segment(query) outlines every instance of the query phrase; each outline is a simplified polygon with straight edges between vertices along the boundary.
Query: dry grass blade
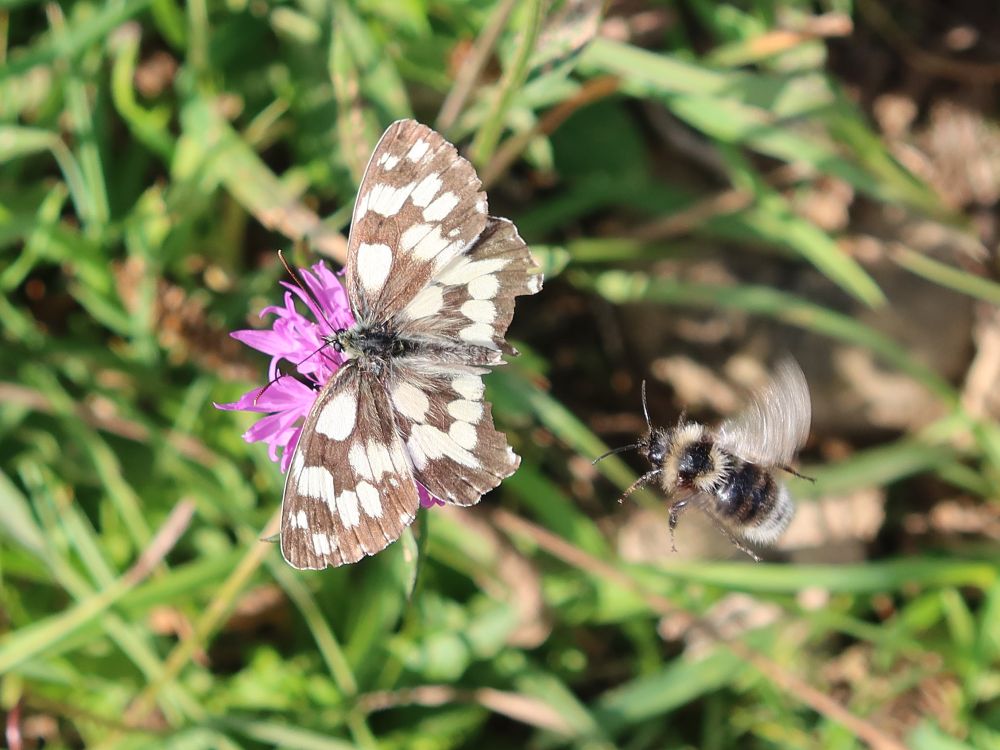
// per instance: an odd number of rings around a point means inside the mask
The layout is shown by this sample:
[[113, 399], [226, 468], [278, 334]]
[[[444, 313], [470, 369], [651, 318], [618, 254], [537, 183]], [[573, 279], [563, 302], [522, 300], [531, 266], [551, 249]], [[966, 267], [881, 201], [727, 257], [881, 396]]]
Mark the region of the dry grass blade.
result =
[[[126, 713], [126, 723], [138, 723], [144, 721], [153, 709], [159, 692], [168, 684], [175, 680], [185, 666], [220, 626], [235, 605], [238, 596], [247, 584], [250, 578], [262, 564], [265, 556], [273, 550], [270, 544], [254, 543], [239, 564], [219, 588], [207, 609], [195, 623], [192, 635], [177, 644], [166, 660], [160, 679], [149, 685], [135, 700]], [[258, 536], [265, 538], [277, 532], [281, 515], [277, 510]]]
[[573, 734], [574, 728], [554, 709], [539, 699], [518, 693], [487, 688], [469, 690], [455, 688], [448, 685], [427, 685], [403, 690], [370, 693], [360, 697], [359, 702], [361, 709], [367, 713], [407, 705], [418, 705], [428, 707], [442, 706], [453, 703], [475, 703], [495, 713], [534, 727], [567, 735]]
[[577, 110], [614, 94], [618, 88], [618, 78], [614, 76], [601, 76], [587, 81], [580, 91], [544, 114], [531, 129], [510, 137], [499, 146], [490, 162], [481, 172], [481, 178], [485, 189], [489, 189], [501, 177], [506, 173], [534, 138], [551, 134]]
[[487, 64], [511, 13], [517, 5], [517, 0], [504, 0], [495, 10], [474, 44], [472, 54], [460, 69], [455, 82], [442, 105], [435, 124], [436, 129], [446, 132], [453, 127]]
[[157, 532], [146, 549], [142, 553], [134, 565], [125, 573], [124, 578], [129, 585], [135, 585], [148, 576], [153, 570], [167, 555], [190, 525], [196, 508], [195, 503], [191, 500], [183, 500], [174, 507], [164, 523]]
[[832, 698], [813, 687], [772, 660], [739, 641], [727, 641], [712, 626], [683, 610], [664, 597], [644, 589], [632, 578], [614, 566], [591, 555], [544, 529], [499, 509], [495, 515], [496, 523], [508, 533], [527, 537], [547, 552], [571, 566], [586, 570], [595, 575], [605, 578], [642, 597], [649, 607], [659, 615], [670, 615], [676, 623], [678, 618], [682, 618], [687, 628], [698, 630], [713, 641], [722, 645], [752, 665], [790, 696], [800, 701], [832, 721], [839, 723], [874, 750], [906, 750], [904, 745], [869, 722], [853, 714]]
[[[85, 403], [76, 406], [76, 416], [89, 426], [131, 440], [144, 443], [150, 441], [150, 431], [143, 425], [110, 413], [103, 413]], [[14, 403], [40, 413], [53, 414], [55, 410], [50, 400], [40, 391], [12, 383], [0, 382], [0, 403]], [[188, 435], [175, 432], [167, 432], [167, 440], [182, 456], [210, 468], [217, 463], [218, 457], [215, 453], [200, 441]]]

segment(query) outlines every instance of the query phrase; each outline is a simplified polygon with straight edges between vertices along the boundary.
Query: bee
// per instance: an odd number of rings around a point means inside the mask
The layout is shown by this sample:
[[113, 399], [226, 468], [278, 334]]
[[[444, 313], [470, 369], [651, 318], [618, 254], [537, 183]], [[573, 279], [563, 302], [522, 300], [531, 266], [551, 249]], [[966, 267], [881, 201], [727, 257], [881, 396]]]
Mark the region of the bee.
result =
[[787, 358], [779, 362], [769, 382], [752, 394], [745, 408], [713, 429], [686, 419], [683, 413], [674, 428], [652, 427], [648, 411], [644, 381], [642, 385], [642, 402], [647, 428], [647, 434], [636, 443], [611, 450], [594, 461], [629, 450], [636, 450], [650, 462], [652, 469], [643, 475], [618, 499], [620, 503], [639, 487], [656, 480], [665, 494], [672, 499], [669, 509], [669, 525], [672, 549], [676, 552], [674, 534], [681, 512], [696, 506], [707, 514], [734, 545], [755, 560], [761, 560], [744, 542], [762, 545], [771, 545], [784, 533], [794, 514], [794, 505], [787, 490], [776, 475], [780, 471], [813, 481], [791, 468], [789, 464], [808, 436], [811, 419], [811, 405], [808, 387], [801, 369], [793, 359]]

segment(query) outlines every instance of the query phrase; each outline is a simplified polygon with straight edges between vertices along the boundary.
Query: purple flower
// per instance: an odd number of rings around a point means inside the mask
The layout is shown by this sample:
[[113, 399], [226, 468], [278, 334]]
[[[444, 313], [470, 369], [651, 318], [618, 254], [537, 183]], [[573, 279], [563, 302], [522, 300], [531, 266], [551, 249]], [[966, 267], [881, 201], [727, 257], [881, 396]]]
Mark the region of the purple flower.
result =
[[[239, 330], [231, 333], [232, 337], [251, 347], [271, 356], [268, 377], [270, 385], [253, 389], [233, 403], [215, 405], [218, 409], [247, 411], [266, 414], [242, 436], [248, 442], [267, 441], [270, 459], [280, 462], [282, 472], [287, 472], [304, 421], [321, 389], [344, 363], [344, 357], [323, 339], [339, 329], [352, 327], [355, 323], [345, 291], [336, 274], [321, 262], [314, 265], [311, 273], [303, 269], [299, 274], [309, 294], [293, 284], [285, 282], [284, 306], [270, 306], [261, 311], [261, 316], [276, 315], [270, 330]], [[417, 482], [420, 503], [424, 508], [444, 504]], [[290, 376], [278, 377], [281, 359], [294, 364], [302, 380]], [[304, 302], [312, 318], [296, 310], [296, 300]]]

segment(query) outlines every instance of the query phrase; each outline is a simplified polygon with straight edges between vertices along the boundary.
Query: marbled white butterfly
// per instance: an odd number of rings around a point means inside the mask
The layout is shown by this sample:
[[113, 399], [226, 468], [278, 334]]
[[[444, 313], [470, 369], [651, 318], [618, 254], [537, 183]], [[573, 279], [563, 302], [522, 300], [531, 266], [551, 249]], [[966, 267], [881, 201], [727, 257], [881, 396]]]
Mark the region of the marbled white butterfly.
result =
[[305, 421], [284, 484], [280, 540], [283, 557], [297, 569], [317, 569], [351, 563], [386, 548], [414, 520], [418, 506], [417, 481], [438, 498], [459, 505], [472, 505], [517, 469], [520, 460], [493, 425], [490, 403], [484, 401], [482, 375], [515, 351], [504, 341], [518, 295], [537, 293], [543, 281], [538, 268], [510, 220], [488, 216], [486, 196], [473, 167], [440, 134], [410, 119], [391, 124], [377, 144], [363, 177], [355, 205], [348, 245], [346, 288], [356, 325], [328, 336], [324, 340], [348, 359], [321, 390]]

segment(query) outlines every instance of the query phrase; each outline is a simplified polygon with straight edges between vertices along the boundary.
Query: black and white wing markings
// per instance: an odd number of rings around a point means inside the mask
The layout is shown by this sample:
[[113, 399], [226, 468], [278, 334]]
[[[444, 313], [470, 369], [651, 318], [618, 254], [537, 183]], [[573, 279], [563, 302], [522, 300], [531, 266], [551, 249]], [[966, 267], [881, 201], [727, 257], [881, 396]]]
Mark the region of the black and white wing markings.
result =
[[505, 436], [494, 428], [490, 404], [483, 399], [484, 386], [481, 375], [486, 369], [467, 367], [448, 367], [436, 361], [408, 358], [405, 364], [400, 364], [390, 394], [399, 430], [416, 479], [434, 495], [445, 501], [461, 505], [472, 505], [517, 469], [521, 460], [508, 445]]
[[487, 200], [473, 166], [458, 154], [456, 148], [433, 130], [412, 120], [402, 120], [391, 125], [377, 144], [362, 180], [354, 210], [348, 246], [347, 287], [355, 315], [361, 321], [373, 322], [384, 321], [394, 312], [406, 305], [428, 282], [432, 276], [470, 246], [485, 228], [487, 219]]
[[283, 496], [280, 543], [283, 558], [297, 569], [317, 569], [351, 563], [379, 551], [398, 538], [415, 517], [419, 502], [409, 457], [395, 427], [393, 412], [385, 397], [385, 389], [368, 374], [349, 363], [340, 369], [319, 395], [306, 419], [287, 474]]
[[409, 338], [424, 338], [467, 346], [460, 359], [464, 364], [482, 365], [502, 364], [501, 352], [513, 354], [517, 353], [506, 343], [505, 334], [513, 316], [516, 296], [536, 293], [541, 289], [542, 277], [535, 262], [512, 222], [505, 219], [490, 217], [485, 229], [470, 249], [452, 260], [412, 300], [398, 316], [400, 334]]
[[787, 467], [808, 437], [811, 420], [811, 403], [807, 382], [798, 364], [790, 357], [779, 362], [770, 381], [754, 393], [743, 411], [722, 423], [717, 430], [719, 444], [735, 455], [751, 463], [767, 467]]

